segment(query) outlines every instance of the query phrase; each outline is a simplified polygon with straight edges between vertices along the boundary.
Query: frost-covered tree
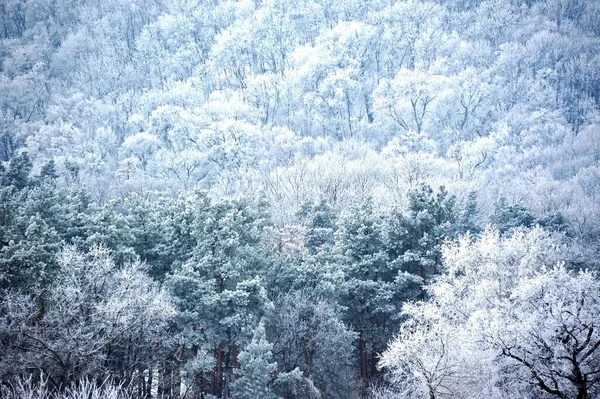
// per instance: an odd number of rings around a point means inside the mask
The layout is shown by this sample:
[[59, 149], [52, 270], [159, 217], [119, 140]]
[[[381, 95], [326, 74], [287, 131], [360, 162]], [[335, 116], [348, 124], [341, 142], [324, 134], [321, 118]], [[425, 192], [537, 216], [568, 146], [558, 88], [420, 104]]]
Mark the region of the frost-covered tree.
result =
[[299, 373], [300, 378], [284, 381], [278, 376], [275, 386], [282, 392], [294, 397], [310, 397], [316, 392], [323, 396], [335, 398], [350, 398], [358, 396], [359, 386], [356, 376], [355, 368], [351, 366], [353, 357], [353, 346], [356, 336], [342, 320], [342, 311], [328, 296], [318, 294], [316, 289], [307, 288], [276, 296], [274, 302], [274, 309], [267, 318], [267, 333], [273, 343], [272, 352], [277, 363], [279, 373]]
[[39, 377], [48, 378], [53, 389], [64, 389], [81, 377], [94, 378], [100, 376], [118, 378], [125, 383], [132, 383], [143, 371], [152, 367], [152, 345], [159, 340], [167, 321], [175, 314], [170, 299], [145, 273], [141, 264], [134, 264], [119, 270], [105, 248], [95, 247], [88, 253], [82, 253], [70, 246], [59, 253], [58, 264], [59, 268], [53, 285], [35, 295], [20, 293], [16, 291], [4, 292], [2, 298], [2, 351], [5, 355], [2, 360], [1, 372], [4, 377], [41, 373]]
[[406, 214], [399, 210], [393, 211], [386, 219], [386, 250], [395, 268], [420, 276], [425, 282], [440, 272], [442, 260], [441, 251], [444, 241], [452, 236], [457, 214], [456, 199], [442, 187], [436, 193], [428, 186], [424, 184], [408, 192], [408, 213]]
[[376, 110], [380, 113], [382, 118], [389, 118], [392, 122], [393, 129], [404, 133], [414, 131], [418, 135], [429, 132], [427, 121], [436, 100], [443, 88], [445, 77], [418, 71], [413, 71], [402, 68], [392, 80], [383, 80], [378, 87], [376, 93], [374, 93]]
[[232, 394], [232, 398], [247, 399], [261, 398], [270, 399], [280, 398], [272, 392], [270, 386], [273, 382], [278, 363], [272, 361], [272, 351], [273, 345], [268, 342], [266, 336], [264, 323], [261, 321], [256, 328], [251, 342], [240, 353], [238, 357], [240, 364], [236, 381], [231, 386]]
[[336, 243], [335, 250], [338, 262], [344, 274], [344, 280], [340, 288], [341, 294], [340, 304], [346, 308], [344, 320], [358, 333], [357, 352], [358, 357], [357, 366], [363, 383], [367, 384], [378, 377], [376, 354], [382, 350], [391, 337], [396, 326], [395, 316], [399, 312], [402, 301], [413, 296], [415, 283], [420, 279], [401, 270], [388, 261], [386, 252], [382, 217], [373, 210], [372, 202], [367, 202], [355, 208], [340, 221], [340, 227], [336, 234]]
[[311, 255], [316, 255], [321, 251], [330, 249], [334, 243], [334, 233], [337, 228], [336, 223], [336, 216], [333, 210], [329, 204], [323, 200], [313, 206], [309, 203], [305, 204], [299, 212], [299, 215], [307, 219], [307, 231], [305, 235], [305, 246]]
[[22, 230], [18, 230], [7, 236], [8, 241], [0, 253], [0, 288], [4, 290], [11, 289], [36, 290], [52, 282], [56, 272], [56, 264], [55, 257], [60, 247], [58, 233], [46, 223], [38, 213], [28, 217], [20, 218], [19, 223]]
[[[181, 313], [181, 323], [179, 329], [183, 346], [201, 345], [214, 351], [215, 363], [212, 382], [204, 387], [212, 394], [226, 394], [233, 379], [233, 368], [240, 350], [251, 338], [247, 327], [257, 324], [266, 311], [272, 307], [262, 278], [270, 264], [268, 252], [262, 241], [266, 219], [261, 208], [256, 209], [244, 200], [211, 203], [205, 196], [203, 200], [190, 205], [189, 214], [180, 216], [192, 217], [185, 225], [171, 226], [188, 230], [177, 232], [188, 246], [187, 259], [175, 266], [167, 279], [166, 284], [175, 297]], [[190, 196], [201, 200], [203, 197]]]
[[407, 395], [415, 397], [475, 397], [481, 395], [507, 397], [594, 397], [598, 392], [600, 361], [600, 339], [596, 332], [600, 300], [598, 293], [599, 282], [595, 274], [586, 270], [570, 270], [568, 266], [574, 259], [558, 238], [538, 228], [528, 231], [518, 230], [508, 237], [501, 237], [496, 231], [486, 230], [476, 242], [470, 235], [444, 249], [445, 274], [427, 288], [431, 299], [405, 306], [404, 313], [408, 320], [402, 327], [400, 335], [382, 356], [380, 366], [388, 369], [395, 386]]

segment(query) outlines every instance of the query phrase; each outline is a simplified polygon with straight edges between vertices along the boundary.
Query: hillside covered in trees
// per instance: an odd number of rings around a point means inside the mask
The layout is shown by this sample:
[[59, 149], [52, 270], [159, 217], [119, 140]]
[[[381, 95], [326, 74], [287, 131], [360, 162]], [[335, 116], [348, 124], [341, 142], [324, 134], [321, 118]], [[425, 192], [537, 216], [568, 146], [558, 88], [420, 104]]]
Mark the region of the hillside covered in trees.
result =
[[600, 398], [600, 1], [587, 0], [0, 0], [0, 399], [209, 399]]

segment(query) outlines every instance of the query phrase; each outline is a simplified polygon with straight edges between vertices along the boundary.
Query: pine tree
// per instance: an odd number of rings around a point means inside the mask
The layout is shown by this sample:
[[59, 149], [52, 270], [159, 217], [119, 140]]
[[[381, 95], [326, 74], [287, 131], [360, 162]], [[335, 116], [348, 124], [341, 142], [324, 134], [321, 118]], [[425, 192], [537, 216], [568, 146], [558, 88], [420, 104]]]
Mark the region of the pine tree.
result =
[[336, 229], [336, 216], [330, 205], [326, 201], [322, 200], [314, 206], [311, 204], [305, 204], [299, 213], [299, 215], [307, 219], [307, 231], [305, 237], [305, 246], [308, 250], [310, 255], [315, 255], [320, 252], [323, 246], [330, 248], [334, 242], [334, 233]]
[[60, 249], [60, 242], [56, 231], [43, 220], [38, 213], [27, 218], [22, 234], [10, 240], [0, 253], [0, 289], [21, 289], [26, 292], [32, 292], [52, 282], [55, 274], [57, 265], [55, 256]]
[[172, 258], [164, 251], [167, 245], [166, 224], [170, 221], [168, 217], [168, 211], [173, 200], [157, 193], [152, 193], [146, 196], [134, 195], [126, 200], [124, 204], [126, 216], [133, 240], [132, 245], [135, 252], [148, 267], [150, 276], [159, 281], [163, 281], [172, 266]]
[[50, 180], [54, 180], [58, 178], [56, 167], [54, 160], [51, 160], [43, 166], [38, 177], [39, 181]]
[[407, 214], [399, 210], [393, 211], [386, 220], [386, 250], [389, 258], [396, 268], [419, 276], [426, 281], [440, 272], [441, 262], [441, 250], [443, 242], [453, 235], [456, 216], [456, 202], [454, 196], [450, 196], [442, 186], [436, 194], [428, 185], [423, 185], [408, 193], [409, 206]]
[[400, 282], [397, 275], [388, 267], [385, 251], [381, 217], [373, 211], [372, 202], [368, 201], [353, 209], [343, 218], [336, 236], [336, 246], [335, 251], [344, 274], [341, 305], [347, 308], [345, 320], [358, 334], [358, 362], [361, 378], [365, 386], [369, 384], [371, 378], [377, 375], [375, 354], [383, 349], [389, 335], [390, 317], [399, 311], [391, 300], [395, 297], [395, 293], [403, 289], [404, 281]]
[[117, 264], [122, 265], [128, 262], [135, 260], [136, 255], [133, 249], [134, 238], [129, 225], [129, 221], [123, 213], [123, 206], [121, 201], [114, 200], [101, 205], [96, 204], [91, 206], [89, 219], [86, 224], [87, 229], [85, 245], [90, 248], [97, 245], [103, 245], [113, 251], [114, 257]]
[[492, 224], [502, 233], [510, 232], [521, 227], [527, 227], [525, 228], [533, 227], [536, 223], [536, 217], [521, 204], [516, 204], [508, 205], [506, 198], [502, 197], [496, 205], [495, 211], [491, 218]]
[[30, 184], [29, 176], [31, 172], [33, 165], [32, 161], [27, 152], [24, 152], [19, 155], [11, 159], [7, 169], [0, 180], [0, 184], [3, 186], [13, 186], [17, 190], [22, 190]]
[[261, 321], [255, 331], [251, 343], [240, 353], [238, 358], [241, 366], [237, 373], [238, 377], [236, 381], [231, 385], [233, 399], [276, 399], [280, 398], [272, 392], [270, 387], [274, 379], [277, 367], [277, 363], [272, 361], [272, 351], [273, 345], [268, 342], [266, 336], [264, 323]]
[[463, 234], [469, 232], [473, 233], [477, 233], [481, 231], [481, 229], [477, 222], [477, 191], [471, 191], [468, 195], [467, 199], [462, 211], [457, 219], [456, 228], [456, 234]]
[[207, 391], [216, 396], [227, 393], [238, 354], [238, 348], [243, 347], [251, 338], [248, 326], [256, 324], [272, 306], [261, 279], [269, 264], [269, 257], [263, 242], [263, 231], [266, 224], [266, 216], [260, 205], [256, 206], [243, 200], [212, 203], [204, 196], [205, 201], [197, 203], [197, 210], [190, 206], [186, 213], [189, 217], [187, 228], [191, 229], [181, 236], [191, 246], [190, 239], [195, 241], [188, 259], [176, 267], [166, 280], [166, 284], [175, 297], [182, 315], [180, 328], [182, 340], [189, 346], [201, 344], [212, 349], [216, 360], [212, 382], [205, 387]]

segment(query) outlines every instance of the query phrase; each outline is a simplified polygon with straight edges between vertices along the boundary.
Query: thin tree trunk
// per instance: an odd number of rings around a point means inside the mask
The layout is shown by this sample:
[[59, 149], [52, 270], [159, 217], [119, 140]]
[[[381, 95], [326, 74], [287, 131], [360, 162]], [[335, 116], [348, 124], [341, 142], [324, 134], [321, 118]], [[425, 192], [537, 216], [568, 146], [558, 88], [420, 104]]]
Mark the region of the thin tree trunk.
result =
[[152, 392], [153, 372], [153, 371], [152, 367], [149, 367], [148, 372], [148, 378], [146, 387], [145, 398], [151, 398]]
[[180, 359], [174, 358], [171, 364], [172, 364], [172, 398], [179, 399], [181, 395], [181, 364]]
[[222, 398], [230, 398], [231, 396], [230, 387], [230, 383], [234, 381], [232, 377], [233, 373], [233, 369], [231, 366], [231, 349], [226, 352], [225, 361], [225, 368], [223, 377]]
[[164, 364], [165, 370], [164, 368], [163, 389], [163, 394], [165, 398], [172, 399], [173, 366], [171, 359], [165, 358]]
[[366, 382], [368, 378], [368, 365], [366, 344], [365, 335], [365, 311], [363, 308], [360, 315], [361, 321], [361, 325], [359, 341], [359, 347], [360, 369], [360, 374], [362, 379]]
[[213, 380], [213, 390], [212, 394], [218, 397], [221, 397], [222, 387], [222, 348], [219, 344], [217, 348], [216, 359], [216, 367]]
[[163, 365], [164, 359], [161, 352], [160, 354], [160, 351], [158, 355], [157, 370], [157, 397], [159, 398], [163, 398], [164, 396], [164, 380], [165, 376], [164, 363]]

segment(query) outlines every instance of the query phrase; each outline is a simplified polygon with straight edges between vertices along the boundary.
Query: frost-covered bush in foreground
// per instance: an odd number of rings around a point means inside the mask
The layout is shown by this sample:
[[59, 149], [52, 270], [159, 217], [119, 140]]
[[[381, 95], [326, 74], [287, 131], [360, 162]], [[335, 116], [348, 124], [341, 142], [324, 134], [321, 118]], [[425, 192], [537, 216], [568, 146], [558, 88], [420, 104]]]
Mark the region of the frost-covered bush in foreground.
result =
[[133, 397], [120, 387], [112, 384], [107, 381], [100, 385], [94, 383], [87, 379], [81, 380], [61, 393], [54, 393], [52, 394], [48, 386], [48, 381], [44, 379], [36, 382], [30, 377], [26, 379], [19, 379], [16, 383], [4, 385], [0, 388], [0, 396], [4, 399], [133, 399]]
[[590, 398], [600, 394], [600, 283], [595, 274], [588, 271], [570, 271], [565, 265], [568, 255], [553, 236], [538, 228], [528, 231], [518, 231], [509, 237], [502, 237], [495, 231], [485, 231], [477, 242], [467, 235], [458, 244], [446, 246], [444, 253], [446, 273], [429, 286], [430, 300], [405, 305], [404, 313], [408, 320], [382, 357], [379, 366], [387, 369], [395, 389], [404, 397], [422, 398], [496, 398], [527, 397]]

